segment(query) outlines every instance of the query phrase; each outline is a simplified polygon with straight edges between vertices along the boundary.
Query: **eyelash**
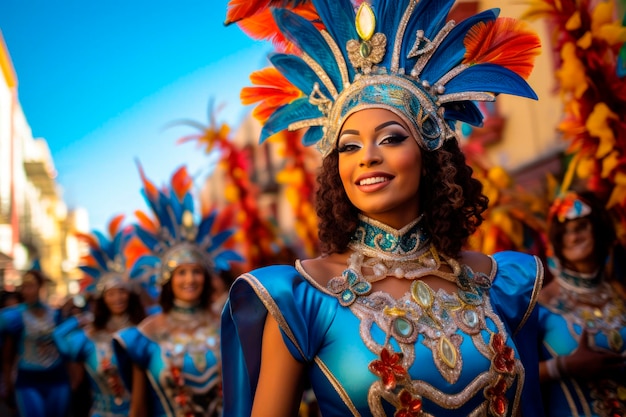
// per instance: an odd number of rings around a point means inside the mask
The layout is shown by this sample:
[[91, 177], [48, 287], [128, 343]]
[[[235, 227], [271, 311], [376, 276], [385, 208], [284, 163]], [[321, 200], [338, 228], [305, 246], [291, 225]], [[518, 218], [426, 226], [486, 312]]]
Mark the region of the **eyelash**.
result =
[[[409, 137], [408, 135], [394, 134], [385, 137], [380, 143], [383, 144], [397, 144], [401, 143]], [[348, 143], [344, 145], [338, 146], [337, 151], [340, 153], [348, 152], [358, 147], [357, 145]]]

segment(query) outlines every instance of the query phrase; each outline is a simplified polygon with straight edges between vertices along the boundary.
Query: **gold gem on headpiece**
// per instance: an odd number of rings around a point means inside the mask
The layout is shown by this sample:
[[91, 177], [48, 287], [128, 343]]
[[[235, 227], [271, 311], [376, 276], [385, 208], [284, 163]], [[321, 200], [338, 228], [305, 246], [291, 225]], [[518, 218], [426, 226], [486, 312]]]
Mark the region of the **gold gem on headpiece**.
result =
[[362, 3], [357, 12], [355, 21], [356, 29], [361, 41], [355, 40], [348, 41], [346, 47], [351, 64], [357, 71], [360, 67], [364, 74], [370, 74], [373, 65], [381, 62], [384, 57], [386, 49], [386, 36], [381, 33], [374, 33], [376, 22], [374, 13], [370, 6], [366, 3]]
[[161, 276], [160, 284], [162, 285], [171, 279], [173, 273], [176, 268], [182, 265], [195, 264], [201, 265], [206, 270], [211, 271], [213, 267], [208, 255], [204, 255], [193, 243], [181, 243], [170, 248], [162, 257]]

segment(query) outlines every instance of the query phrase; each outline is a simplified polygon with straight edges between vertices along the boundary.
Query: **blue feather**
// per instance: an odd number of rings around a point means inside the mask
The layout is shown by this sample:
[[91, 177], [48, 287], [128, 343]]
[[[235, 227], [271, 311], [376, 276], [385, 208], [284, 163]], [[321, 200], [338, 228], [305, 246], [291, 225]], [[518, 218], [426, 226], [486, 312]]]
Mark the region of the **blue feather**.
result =
[[90, 255], [95, 259], [99, 266], [102, 270], [107, 270], [107, 261], [105, 257], [103, 252], [100, 250], [90, 250]]
[[400, 59], [401, 67], [406, 68], [411, 68], [415, 65], [416, 58], [408, 59], [407, 56], [415, 43], [417, 30], [423, 30], [426, 38], [432, 40], [446, 24], [448, 14], [456, 0], [420, 0], [418, 3], [408, 24], [403, 38]]
[[272, 114], [265, 124], [261, 132], [260, 141], [261, 143], [271, 136], [283, 130], [287, 129], [290, 124], [295, 122], [322, 117], [322, 114], [320, 110], [309, 103], [309, 97], [303, 97], [281, 107]]
[[[335, 41], [342, 52], [345, 62], [349, 63], [345, 46], [349, 40], [355, 39], [359, 39], [355, 26], [355, 12], [351, 0], [311, 0], [326, 29]], [[352, 80], [355, 74], [352, 66], [348, 64], [349, 79]]]
[[453, 29], [439, 46], [429, 61], [424, 68], [420, 76], [421, 80], [426, 80], [433, 84], [449, 71], [458, 65], [463, 61], [466, 50], [464, 44], [467, 33], [474, 25], [482, 21], [486, 22], [495, 20], [499, 14], [499, 9], [490, 9], [466, 19], [453, 28]]
[[455, 77], [446, 84], [446, 94], [471, 91], [478, 92], [504, 93], [528, 98], [537, 99], [536, 94], [524, 79], [514, 72], [498, 65], [487, 63], [482, 63], [468, 68]]
[[134, 279], [140, 277], [151, 270], [159, 267], [161, 262], [159, 257], [151, 255], [144, 255], [137, 259], [131, 268], [129, 272], [129, 276]]
[[138, 226], [135, 226], [135, 232], [137, 236], [145, 246], [149, 248], [151, 251], [155, 251], [159, 244], [159, 240], [151, 233]]
[[101, 277], [103, 271], [101, 269], [89, 266], [83, 265], [77, 267], [87, 275], [97, 280]]
[[215, 211], [205, 218], [201, 220], [200, 225], [199, 223], [196, 239], [196, 243], [200, 243], [204, 238], [205, 236], [209, 235], [214, 222], [216, 215]]
[[308, 128], [302, 139], [302, 143], [306, 146], [312, 145], [320, 141], [324, 134], [322, 126], [313, 126]]
[[212, 237], [211, 246], [207, 249], [209, 253], [213, 252], [214, 251], [220, 247], [225, 241], [233, 235], [234, 231], [234, 230], [229, 229], [216, 234]]
[[[273, 9], [273, 14], [277, 24], [282, 33], [300, 49], [307, 54], [323, 68], [333, 83], [336, 89], [340, 91], [343, 87], [340, 71], [332, 51], [323, 37], [315, 26], [310, 22], [304, 18], [286, 9]], [[346, 44], [339, 44], [340, 48]], [[311, 83], [308, 88], [310, 93]], [[302, 91], [307, 91], [307, 89], [302, 89]]]
[[444, 119], [447, 120], [464, 122], [474, 126], [482, 126], [484, 117], [483, 113], [479, 109], [474, 102], [468, 101], [462, 102], [446, 103], [441, 107], [445, 107]]
[[330, 98], [332, 96], [316, 74], [313, 71], [301, 58], [293, 55], [274, 53], [276, 54], [270, 54], [269, 59], [272, 63], [290, 82], [307, 96], [311, 94], [315, 82], [317, 82], [323, 94]]
[[[372, 7], [377, 23], [375, 32], [381, 32], [387, 34], [395, 34], [406, 9], [412, 0], [396, 0], [394, 1], [380, 0], [372, 2]], [[387, 52], [383, 60], [380, 65], [388, 68], [391, 62], [394, 39], [387, 35]]]

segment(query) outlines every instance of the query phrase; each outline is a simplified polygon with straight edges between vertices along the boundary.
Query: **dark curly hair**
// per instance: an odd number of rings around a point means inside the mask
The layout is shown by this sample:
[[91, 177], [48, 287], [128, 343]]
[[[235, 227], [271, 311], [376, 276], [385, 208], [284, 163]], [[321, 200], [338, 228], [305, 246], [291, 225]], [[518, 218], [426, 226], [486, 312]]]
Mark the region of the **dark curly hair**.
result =
[[[422, 171], [416, 171], [416, 177], [422, 175], [419, 191], [420, 209], [424, 215], [423, 224], [435, 247], [439, 252], [457, 259], [468, 238], [483, 221], [482, 214], [488, 206], [488, 199], [482, 192], [482, 184], [472, 176], [473, 170], [466, 163], [465, 157], [456, 140], [447, 140], [440, 149], [433, 151], [422, 151]], [[320, 248], [324, 254], [341, 253], [345, 251], [358, 224], [358, 210], [349, 200], [340, 179], [338, 163], [339, 155], [335, 148], [323, 161], [318, 177], [318, 188], [316, 194], [316, 208], [319, 219], [319, 228]], [[415, 213], [416, 217], [421, 213]]]
[[[604, 266], [611, 249], [615, 243], [616, 236], [613, 222], [603, 203], [593, 192], [587, 191], [577, 192], [578, 197], [591, 207], [591, 213], [586, 217], [590, 220], [592, 227], [594, 239], [594, 258], [598, 266]], [[556, 257], [557, 257], [563, 266], [567, 266], [568, 262], [563, 255], [563, 236], [565, 232], [565, 224], [569, 221], [560, 222], [555, 216], [549, 224], [548, 236]]]
[[[130, 290], [129, 292], [127, 312], [130, 321], [133, 325], [137, 325], [144, 319], [146, 315], [144, 307], [138, 294]], [[95, 300], [94, 309], [94, 318], [93, 325], [95, 329], [100, 330], [105, 329], [108, 322], [112, 315], [110, 310], [106, 304], [102, 295]]]

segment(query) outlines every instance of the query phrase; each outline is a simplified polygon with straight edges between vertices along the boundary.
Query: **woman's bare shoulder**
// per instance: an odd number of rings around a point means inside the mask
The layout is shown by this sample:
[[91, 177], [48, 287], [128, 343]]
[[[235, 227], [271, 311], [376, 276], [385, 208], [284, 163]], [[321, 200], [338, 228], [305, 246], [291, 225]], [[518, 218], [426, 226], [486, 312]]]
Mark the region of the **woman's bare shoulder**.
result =
[[319, 285], [325, 287], [329, 280], [340, 275], [345, 269], [347, 265], [347, 254], [332, 254], [300, 261], [300, 264], [305, 273]]
[[158, 313], [149, 316], [144, 319], [138, 326], [138, 330], [151, 339], [159, 331], [163, 331], [164, 321], [164, 317], [162, 313]]
[[460, 263], [468, 266], [475, 272], [481, 272], [488, 275], [492, 274], [493, 264], [492, 258], [482, 253], [474, 251], [463, 251], [461, 255]]

